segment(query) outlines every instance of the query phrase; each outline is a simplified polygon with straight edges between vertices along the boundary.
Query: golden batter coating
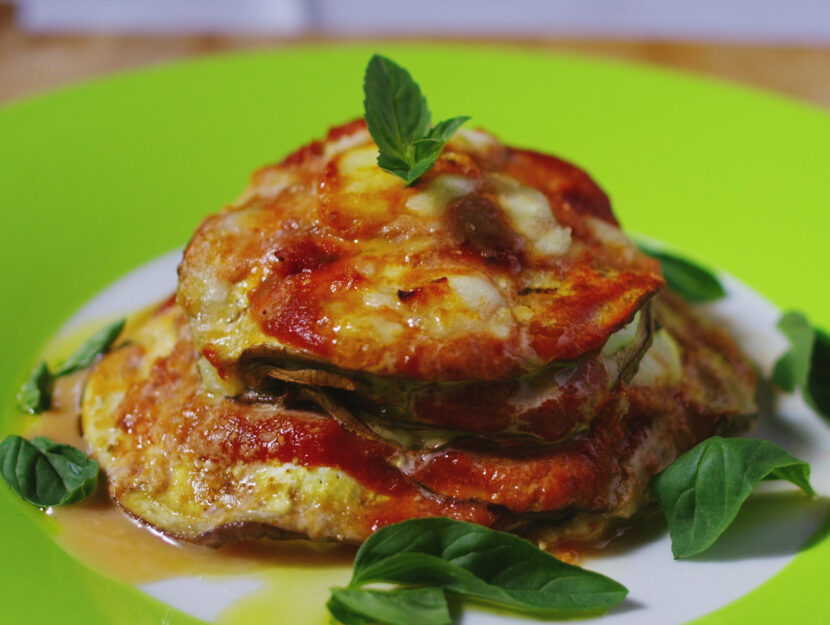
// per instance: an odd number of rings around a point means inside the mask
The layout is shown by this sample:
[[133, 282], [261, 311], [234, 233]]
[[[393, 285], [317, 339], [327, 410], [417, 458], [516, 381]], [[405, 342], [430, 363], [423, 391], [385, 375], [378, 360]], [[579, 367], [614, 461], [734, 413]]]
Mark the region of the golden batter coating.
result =
[[181, 263], [178, 300], [187, 314], [202, 361], [200, 366], [208, 388], [230, 395], [241, 393], [250, 360], [311, 365], [322, 363], [342, 371], [426, 381], [464, 381], [514, 378], [556, 362], [573, 360], [601, 349], [611, 334], [623, 328], [663, 283], [658, 265], [635, 248], [618, 227], [606, 196], [582, 170], [553, 157], [507, 147], [481, 131], [458, 131], [431, 170], [411, 188], [376, 166], [377, 150], [362, 120], [331, 130], [324, 141], [309, 144], [279, 164], [260, 169], [238, 201], [200, 224]]

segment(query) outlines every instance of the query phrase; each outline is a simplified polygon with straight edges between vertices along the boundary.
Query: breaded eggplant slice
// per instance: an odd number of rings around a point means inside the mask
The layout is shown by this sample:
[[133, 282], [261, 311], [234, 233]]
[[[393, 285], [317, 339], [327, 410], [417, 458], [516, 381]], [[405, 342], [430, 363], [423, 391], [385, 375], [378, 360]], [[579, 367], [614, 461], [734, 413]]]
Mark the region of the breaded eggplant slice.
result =
[[[264, 384], [270, 363], [276, 369], [326, 369], [345, 377], [379, 376], [392, 381], [457, 382], [508, 380], [599, 353], [611, 335], [625, 327], [663, 283], [657, 263], [637, 250], [621, 231], [606, 196], [584, 172], [558, 158], [506, 147], [485, 132], [461, 130], [453, 137], [433, 168], [411, 187], [376, 166], [377, 150], [362, 120], [331, 130], [324, 141], [310, 144], [277, 164], [258, 171], [239, 200], [201, 224], [187, 248], [180, 269], [178, 300], [188, 316], [207, 387], [231, 396]], [[606, 379], [596, 381], [600, 390], [610, 385]]]
[[615, 518], [628, 518], [647, 502], [649, 480], [689, 448], [711, 435], [735, 433], [750, 426], [757, 411], [755, 400], [757, 377], [755, 370], [728, 334], [701, 317], [676, 295], [664, 291], [654, 299], [655, 316], [660, 327], [633, 380], [620, 388], [615, 398], [606, 404], [588, 431], [561, 444], [529, 446], [492, 445], [480, 440], [463, 442], [431, 454], [409, 451], [399, 453], [393, 464], [435, 494], [481, 501], [505, 507], [515, 514], [541, 514], [555, 510], [597, 514]]
[[599, 411], [613, 396], [620, 382], [629, 380], [635, 373], [640, 359], [650, 344], [653, 323], [650, 312], [650, 303], [646, 304], [631, 323], [612, 335], [600, 351], [566, 363], [556, 363], [514, 379], [472, 382], [426, 382], [345, 372], [332, 367], [314, 367], [307, 364], [287, 363], [278, 368], [266, 360], [252, 361], [247, 377], [264, 397], [283, 392], [286, 385], [302, 388], [304, 396], [353, 429], [364, 430], [394, 444], [409, 448], [440, 447], [460, 438], [481, 437], [497, 442], [559, 442], [585, 430]]
[[414, 517], [445, 516], [490, 525], [499, 525], [501, 515], [480, 502], [463, 502], [430, 494], [406, 478], [386, 461], [394, 451], [380, 443], [353, 435], [334, 420], [314, 412], [285, 406], [245, 403], [208, 394], [200, 384], [196, 366], [196, 355], [182, 311], [171, 302], [152, 313], [147, 321], [124, 333], [125, 346], [106, 355], [94, 369], [85, 388], [82, 404], [82, 423], [85, 437], [106, 474], [111, 496], [128, 514], [177, 539], [212, 545], [261, 537], [307, 536], [314, 540], [330, 539], [358, 543], [382, 525]]

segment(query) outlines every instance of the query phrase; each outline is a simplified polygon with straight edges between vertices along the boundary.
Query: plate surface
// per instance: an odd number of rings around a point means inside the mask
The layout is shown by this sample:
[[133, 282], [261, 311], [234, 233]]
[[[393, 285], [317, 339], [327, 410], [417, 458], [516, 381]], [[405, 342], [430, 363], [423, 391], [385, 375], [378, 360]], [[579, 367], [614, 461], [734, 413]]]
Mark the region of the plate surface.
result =
[[[383, 52], [407, 67], [421, 84], [436, 119], [465, 113], [509, 143], [552, 151], [585, 167], [610, 194], [624, 227], [660, 239], [732, 274], [782, 308], [801, 308], [819, 325], [830, 328], [830, 292], [825, 285], [830, 256], [824, 241], [828, 227], [830, 118], [823, 112], [779, 98], [676, 74], [584, 59], [489, 48], [379, 45], [323, 46], [223, 57], [148, 70], [25, 101], [0, 110], [0, 255], [2, 259], [0, 397], [7, 401], [0, 422], [3, 434], [20, 426], [19, 416], [12, 407], [14, 392], [48, 338], [89, 298], [132, 268], [186, 242], [201, 217], [236, 196], [255, 167], [277, 159], [334, 125], [361, 114], [361, 76], [370, 53]], [[0, 487], [0, 559], [0, 595], [6, 620], [22, 623], [195, 623], [192, 619], [134, 589], [101, 577], [63, 553], [48, 536], [59, 531], [47, 517], [21, 504], [4, 486]], [[703, 618], [702, 623], [814, 622], [830, 609], [825, 583], [830, 569], [828, 526], [783, 570], [739, 600]], [[688, 595], [694, 587], [673, 589]]]

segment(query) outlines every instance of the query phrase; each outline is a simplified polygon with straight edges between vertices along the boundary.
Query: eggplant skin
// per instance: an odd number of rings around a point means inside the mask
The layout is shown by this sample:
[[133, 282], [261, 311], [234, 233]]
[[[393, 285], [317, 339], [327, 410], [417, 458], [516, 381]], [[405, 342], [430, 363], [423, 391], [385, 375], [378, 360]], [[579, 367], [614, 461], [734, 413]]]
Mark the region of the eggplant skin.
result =
[[559, 444], [503, 444], [481, 439], [458, 441], [441, 450], [404, 448], [351, 428], [293, 393], [263, 398], [232, 399], [207, 392], [200, 382], [197, 353], [183, 311], [170, 301], [127, 327], [124, 346], [105, 355], [92, 371], [82, 399], [82, 425], [93, 454], [105, 471], [111, 496], [128, 514], [176, 539], [214, 546], [243, 539], [296, 537], [359, 543], [384, 524], [417, 517], [445, 516], [530, 535], [550, 545], [551, 538], [594, 540], [610, 521], [629, 518], [647, 503], [649, 479], [684, 451], [706, 437], [747, 427], [754, 412], [755, 372], [726, 334], [697, 316], [679, 299], [665, 292], [653, 301], [659, 328], [633, 379], [621, 385], [587, 430]]
[[204, 371], [214, 369], [204, 380], [210, 389], [232, 395], [245, 391], [244, 366], [252, 353], [281, 369], [291, 359], [328, 366], [340, 371], [435, 382], [510, 380], [557, 362], [571, 361], [601, 349], [611, 334], [621, 329], [664, 283], [657, 262], [640, 252], [619, 228], [606, 195], [584, 171], [555, 157], [509, 147], [482, 131], [459, 130], [448, 144], [432, 169], [410, 188], [376, 166], [377, 150], [362, 120], [332, 129], [324, 140], [311, 143], [280, 162], [258, 170], [238, 200], [202, 222], [187, 247], [179, 272], [178, 301], [188, 317]]

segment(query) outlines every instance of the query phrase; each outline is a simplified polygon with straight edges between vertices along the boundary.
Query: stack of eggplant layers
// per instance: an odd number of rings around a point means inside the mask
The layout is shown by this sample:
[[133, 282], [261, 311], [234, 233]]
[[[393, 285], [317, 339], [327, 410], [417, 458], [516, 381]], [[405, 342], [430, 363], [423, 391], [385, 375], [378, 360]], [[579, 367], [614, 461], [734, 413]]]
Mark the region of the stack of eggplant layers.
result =
[[302, 536], [358, 543], [383, 525], [415, 517], [445, 516], [530, 535], [545, 542], [597, 540], [610, 522], [629, 518], [649, 502], [649, 479], [702, 438], [747, 427], [755, 410], [755, 372], [730, 337], [664, 288], [658, 264], [637, 250], [620, 229], [604, 192], [580, 169], [554, 157], [507, 147], [482, 131], [458, 131], [430, 171], [411, 187], [377, 167], [377, 150], [361, 120], [330, 131], [327, 137], [254, 174], [251, 184], [236, 202], [203, 221], [184, 253], [177, 296], [130, 321], [119, 348], [99, 361], [86, 387], [82, 407], [84, 433], [107, 474], [111, 496], [130, 514], [174, 538], [214, 545], [262, 536]]

